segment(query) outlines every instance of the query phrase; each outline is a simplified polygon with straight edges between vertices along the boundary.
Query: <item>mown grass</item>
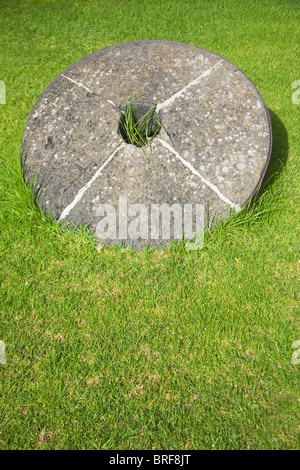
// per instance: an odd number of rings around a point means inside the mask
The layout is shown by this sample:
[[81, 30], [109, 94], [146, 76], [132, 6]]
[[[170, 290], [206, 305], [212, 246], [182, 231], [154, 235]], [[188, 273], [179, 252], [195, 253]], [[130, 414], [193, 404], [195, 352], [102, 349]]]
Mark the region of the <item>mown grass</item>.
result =
[[[6, 82], [7, 105], [0, 105], [0, 231], [1, 288], [0, 293], [0, 339], [5, 342], [7, 363], [0, 366], [0, 449], [296, 449], [299, 445], [299, 365], [291, 363], [293, 341], [300, 339], [298, 285], [299, 263], [299, 105], [292, 104], [292, 83], [299, 78], [300, 9], [298, 1], [269, 0], [235, 1], [138, 0], [82, 1], [0, 1], [1, 58], [0, 79]], [[173, 245], [161, 251], [149, 250], [140, 253], [120, 248], [96, 248], [91, 235], [86, 230], [64, 232], [36, 208], [30, 191], [23, 183], [19, 162], [22, 133], [26, 119], [36, 99], [49, 82], [74, 62], [92, 52], [112, 44], [141, 39], [166, 39], [186, 42], [217, 52], [237, 65], [255, 82], [270, 110], [274, 136], [274, 142], [269, 180], [261, 198], [256, 205], [232, 218], [212, 234], [207, 233], [203, 250], [187, 252], [182, 245]]]

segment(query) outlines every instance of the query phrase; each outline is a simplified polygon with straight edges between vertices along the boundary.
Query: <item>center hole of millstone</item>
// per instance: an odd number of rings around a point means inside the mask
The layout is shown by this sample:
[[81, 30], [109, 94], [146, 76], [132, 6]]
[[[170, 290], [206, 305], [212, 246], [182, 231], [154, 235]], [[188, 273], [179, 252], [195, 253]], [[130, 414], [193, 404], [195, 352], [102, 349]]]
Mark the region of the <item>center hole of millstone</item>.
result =
[[122, 103], [119, 107], [121, 115], [119, 122], [118, 133], [126, 143], [132, 144], [138, 147], [143, 147], [149, 144], [152, 138], [159, 134], [161, 126], [156, 110], [156, 104], [145, 101], [129, 101], [126, 103]]

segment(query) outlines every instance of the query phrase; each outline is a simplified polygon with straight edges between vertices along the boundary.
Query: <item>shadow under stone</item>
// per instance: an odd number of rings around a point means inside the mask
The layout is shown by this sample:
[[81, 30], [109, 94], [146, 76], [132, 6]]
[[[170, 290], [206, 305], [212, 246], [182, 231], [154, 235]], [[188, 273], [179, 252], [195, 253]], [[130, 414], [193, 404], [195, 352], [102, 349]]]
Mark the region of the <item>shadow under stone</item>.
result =
[[280, 175], [280, 173], [286, 164], [288, 157], [289, 146], [288, 143], [288, 134], [286, 129], [283, 123], [277, 115], [270, 109], [268, 109], [270, 116], [272, 127], [273, 140], [272, 151], [270, 162], [263, 189], [268, 187], [273, 184]]

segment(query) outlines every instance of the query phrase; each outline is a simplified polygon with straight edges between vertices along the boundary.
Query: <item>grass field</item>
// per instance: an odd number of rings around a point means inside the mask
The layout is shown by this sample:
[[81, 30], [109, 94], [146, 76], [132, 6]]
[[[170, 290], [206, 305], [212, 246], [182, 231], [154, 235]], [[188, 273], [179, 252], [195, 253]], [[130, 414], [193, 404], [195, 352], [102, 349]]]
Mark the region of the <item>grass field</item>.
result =
[[[0, 338], [6, 345], [6, 364], [0, 364], [0, 449], [295, 449], [299, 447], [299, 365], [292, 362], [293, 342], [300, 339], [299, 316], [299, 194], [300, 104], [293, 103], [293, 83], [300, 78], [300, 5], [298, 0], [222, 0], [209, 2], [192, 0], [68, 0], [0, 0], [0, 79], [6, 84], [6, 104], [0, 104], [0, 268]], [[212, 234], [207, 233], [203, 250], [187, 252], [181, 244], [161, 250], [97, 249], [88, 231], [64, 232], [36, 208], [30, 191], [23, 183], [20, 167], [20, 148], [23, 129], [30, 110], [48, 83], [77, 60], [97, 50], [114, 44], [145, 39], [167, 39], [193, 44], [220, 54], [244, 71], [256, 85], [270, 110], [274, 142], [269, 180], [259, 202], [249, 210], [238, 214]]]

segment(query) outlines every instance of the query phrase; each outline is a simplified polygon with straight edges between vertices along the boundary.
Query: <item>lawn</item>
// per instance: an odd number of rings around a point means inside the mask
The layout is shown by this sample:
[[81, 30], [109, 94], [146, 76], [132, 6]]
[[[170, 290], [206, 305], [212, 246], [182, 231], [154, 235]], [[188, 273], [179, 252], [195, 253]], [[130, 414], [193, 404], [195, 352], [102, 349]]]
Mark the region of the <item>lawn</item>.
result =
[[[6, 345], [6, 364], [0, 364], [0, 449], [295, 449], [299, 447], [299, 364], [292, 360], [293, 342], [300, 340], [299, 315], [299, 193], [300, 105], [291, 84], [300, 79], [300, 0], [114, 0], [0, 0], [0, 79], [6, 84], [6, 104], [0, 104], [0, 338]], [[259, 89], [270, 111], [273, 130], [273, 148], [269, 178], [260, 200], [250, 208], [238, 214], [212, 233], [206, 233], [204, 247], [198, 251], [185, 251], [183, 244], [171, 245], [160, 251], [150, 249], [140, 252], [122, 248], [97, 248], [88, 230], [66, 232], [40, 212], [34, 203], [31, 190], [23, 183], [20, 166], [20, 149], [23, 129], [30, 110], [40, 94], [53, 79], [76, 61], [95, 51], [114, 44], [145, 39], [165, 39], [193, 44], [220, 54], [244, 71]]]

